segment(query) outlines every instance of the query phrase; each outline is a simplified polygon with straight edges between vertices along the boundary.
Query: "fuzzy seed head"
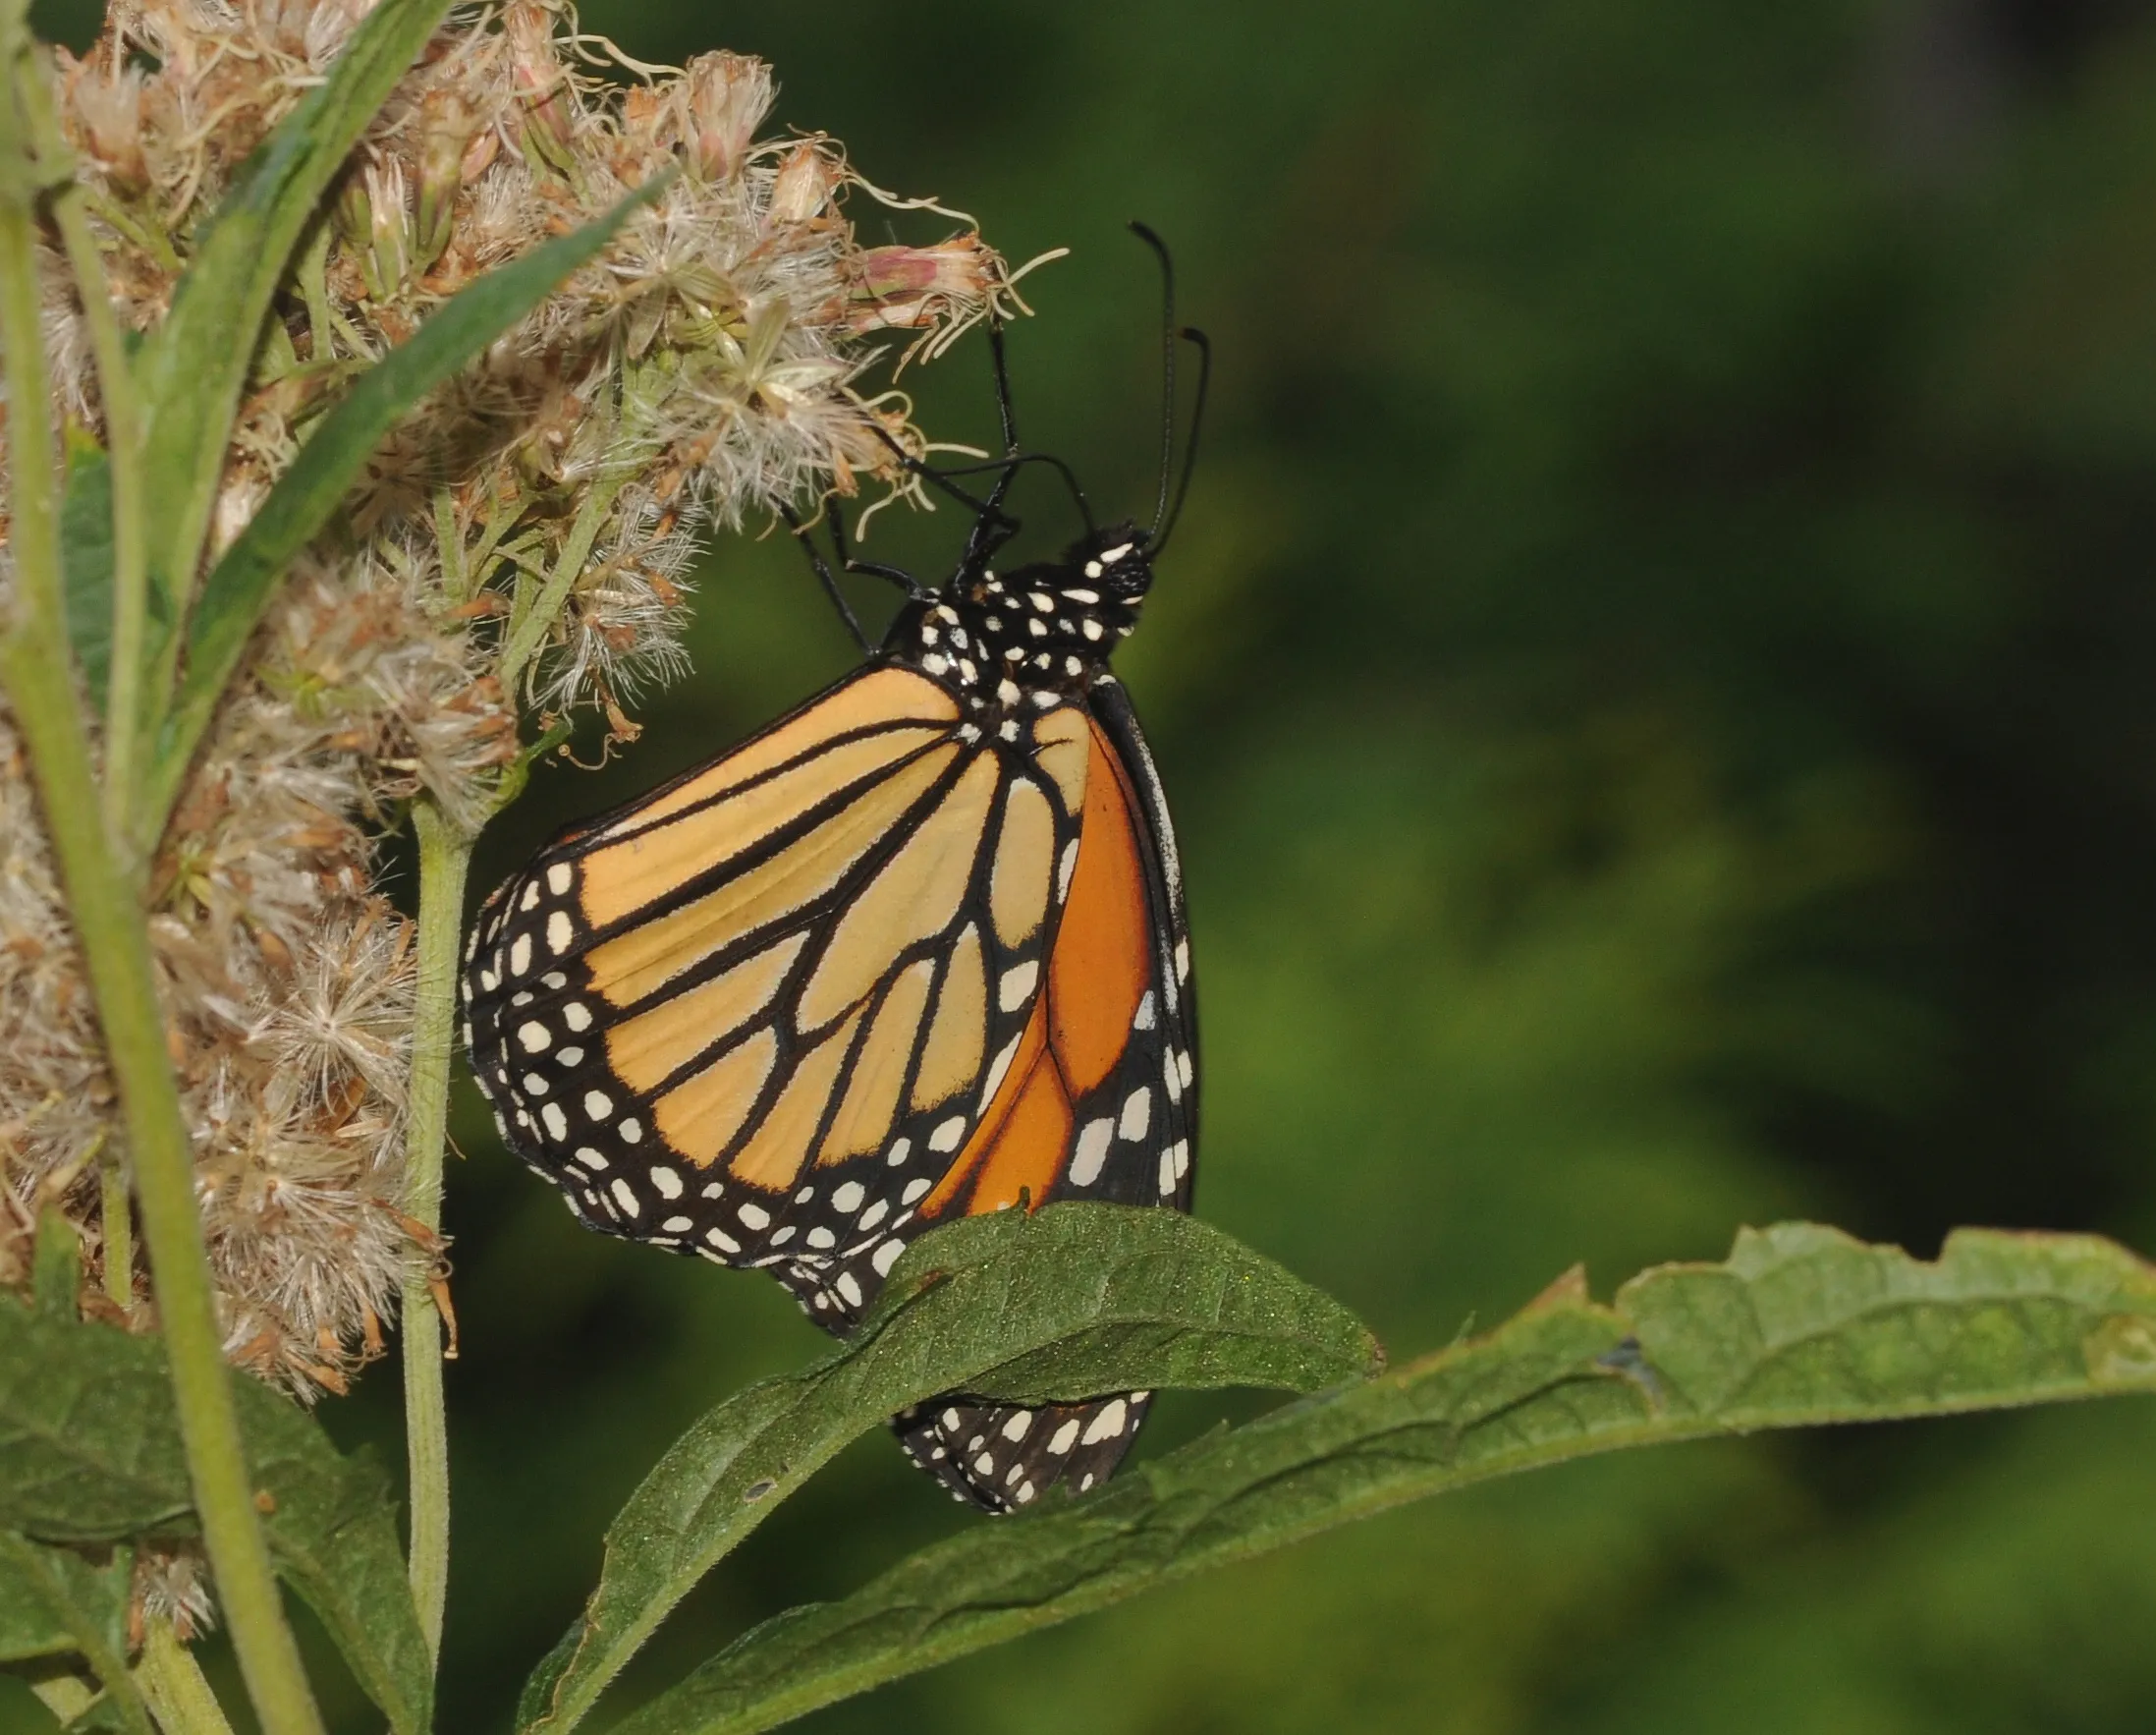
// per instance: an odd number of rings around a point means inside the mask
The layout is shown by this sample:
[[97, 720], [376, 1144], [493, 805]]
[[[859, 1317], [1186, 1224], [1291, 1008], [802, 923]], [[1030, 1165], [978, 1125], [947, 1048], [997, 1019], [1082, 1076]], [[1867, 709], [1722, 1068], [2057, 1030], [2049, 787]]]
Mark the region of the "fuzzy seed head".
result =
[[[834, 491], [917, 489], [900, 457], [927, 449], [899, 396], [863, 392], [876, 335], [902, 329], [927, 354], [978, 319], [1017, 308], [1009, 272], [971, 227], [921, 247], [858, 247], [848, 200], [934, 209], [876, 191], [824, 136], [758, 140], [775, 89], [763, 62], [715, 52], [675, 73], [617, 60], [549, 0], [509, 0], [497, 9], [454, 13], [367, 128], [332, 197], [333, 219], [277, 298], [218, 480], [209, 553], [231, 546], [336, 397], [469, 283], [668, 177], [602, 252], [406, 420], [373, 454], [335, 530], [290, 573], [205, 745], [147, 873], [153, 951], [230, 1360], [303, 1396], [337, 1390], [374, 1354], [404, 1279], [440, 1272], [442, 1248], [401, 1209], [415, 981], [412, 928], [385, 895], [380, 842], [420, 797], [470, 832], [524, 776], [523, 744], [549, 720], [586, 710], [617, 740], [635, 734], [626, 706], [681, 672], [690, 574], [709, 533]], [[371, 0], [112, 0], [99, 40], [82, 59], [56, 53], [52, 85], [119, 320], [142, 334], [165, 320], [184, 262], [242, 162], [322, 78]], [[0, 1285], [28, 1281], [27, 1225], [53, 1199], [77, 1221], [93, 1268], [106, 1257], [99, 1168], [127, 1157], [92, 1005], [18, 733], [0, 703]], [[85, 325], [61, 257], [40, 252], [46, 356], [55, 411], [87, 438], [105, 437]], [[141, 1600], [193, 1630], [207, 1614], [192, 1555], [145, 1559]], [[152, 1323], [139, 1270], [130, 1321]], [[12, 585], [0, 519], [0, 609]]]

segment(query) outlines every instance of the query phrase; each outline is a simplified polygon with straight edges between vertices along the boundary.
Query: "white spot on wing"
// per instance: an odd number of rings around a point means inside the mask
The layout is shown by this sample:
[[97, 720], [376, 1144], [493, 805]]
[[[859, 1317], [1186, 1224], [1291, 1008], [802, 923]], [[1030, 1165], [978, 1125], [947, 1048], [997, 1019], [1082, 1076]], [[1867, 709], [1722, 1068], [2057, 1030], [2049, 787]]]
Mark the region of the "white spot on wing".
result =
[[1073, 1185], [1082, 1187], [1090, 1185], [1099, 1177], [1115, 1134], [1115, 1122], [1105, 1117], [1089, 1122], [1080, 1132], [1076, 1143], [1070, 1176]]
[[1121, 1113], [1119, 1128], [1122, 1137], [1129, 1142], [1143, 1138], [1149, 1123], [1150, 1090], [1142, 1086], [1134, 1090], [1127, 1099]]
[[1015, 1035], [991, 1064], [979, 1098], [981, 1110], [985, 1110], [1006, 1076], [1023, 1036], [1023, 1031], [1019, 1035]]
[[1124, 1398], [1118, 1397], [1106, 1405], [1083, 1431], [1082, 1437], [1083, 1443], [1094, 1444], [1125, 1431], [1127, 1417], [1127, 1406]]

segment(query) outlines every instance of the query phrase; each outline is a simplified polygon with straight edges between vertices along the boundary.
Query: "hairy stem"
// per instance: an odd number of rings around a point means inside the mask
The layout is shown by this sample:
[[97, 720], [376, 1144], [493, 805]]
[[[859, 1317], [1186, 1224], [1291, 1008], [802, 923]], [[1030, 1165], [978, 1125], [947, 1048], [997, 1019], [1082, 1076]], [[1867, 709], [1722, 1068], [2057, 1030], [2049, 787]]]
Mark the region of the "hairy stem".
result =
[[[404, 1211], [430, 1232], [439, 1230], [461, 917], [472, 840], [429, 800], [420, 800], [414, 812], [420, 862], [416, 999], [409, 1094]], [[448, 1575], [450, 1505], [441, 1326], [427, 1271], [414, 1269], [405, 1280], [402, 1299], [404, 1374], [411, 1508], [409, 1574], [421, 1627], [433, 1654], [439, 1655]]]
[[165, 1735], [233, 1735], [231, 1725], [191, 1650], [177, 1639], [169, 1622], [161, 1619], [150, 1622], [135, 1678]]
[[0, 669], [37, 784], [121, 1101], [198, 1519], [243, 1670], [267, 1735], [317, 1735], [322, 1726], [281, 1603], [252, 1498], [234, 1398], [225, 1365], [193, 1187], [193, 1153], [168, 1057], [144, 915], [98, 810], [96, 777], [64, 621], [58, 540], [58, 476], [39, 329], [33, 207], [41, 176], [24, 136], [19, 91], [34, 76], [20, 0], [0, 9], [0, 350], [4, 348], [10, 427], [9, 506], [16, 573], [13, 614], [0, 641]]
[[509, 637], [500, 660], [498, 675], [505, 693], [514, 696], [519, 681], [536, 655], [562, 610], [575, 584], [580, 576], [611, 507], [630, 476], [625, 473], [593, 482], [569, 535], [539, 592], [520, 614], [513, 616]]
[[134, 1244], [131, 1194], [126, 1171], [118, 1153], [108, 1149], [100, 1155], [100, 1225], [103, 1243], [102, 1286], [107, 1297], [124, 1310], [134, 1306]]

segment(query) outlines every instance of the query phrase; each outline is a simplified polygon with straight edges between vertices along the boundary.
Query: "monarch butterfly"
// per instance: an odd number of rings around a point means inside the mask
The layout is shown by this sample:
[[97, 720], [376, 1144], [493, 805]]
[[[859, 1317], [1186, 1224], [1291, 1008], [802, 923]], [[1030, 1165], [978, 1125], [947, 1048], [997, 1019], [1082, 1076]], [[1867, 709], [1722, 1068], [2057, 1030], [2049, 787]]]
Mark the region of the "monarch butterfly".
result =
[[[1020, 467], [1000, 335], [992, 332], [1007, 451], [985, 500], [922, 465], [917, 472], [975, 512], [965, 555], [939, 590], [852, 559], [834, 514], [841, 562], [906, 584], [910, 597], [861, 667], [744, 744], [614, 812], [564, 832], [485, 901], [465, 958], [465, 1043], [507, 1145], [561, 1191], [585, 1226], [731, 1265], [767, 1268], [835, 1335], [857, 1325], [909, 1240], [944, 1218], [1069, 1198], [1189, 1208], [1196, 1125], [1195, 1018], [1182, 873], [1162, 789], [1129, 698], [1107, 663], [1137, 619], [1167, 529], [1175, 338], [1171, 280], [1162, 487], [1153, 525], [1090, 529], [1060, 557], [997, 574], [990, 560], [1019, 527], [1002, 502]], [[1151, 1394], [1129, 1393], [1070, 1404], [1019, 1408], [947, 1395], [892, 1421], [906, 1450], [958, 1496], [992, 1512], [1014, 1511], [1057, 1483], [1080, 1492], [1111, 1474], [1133, 1440]], [[852, 624], [829, 568], [802, 532], [819, 574]]]

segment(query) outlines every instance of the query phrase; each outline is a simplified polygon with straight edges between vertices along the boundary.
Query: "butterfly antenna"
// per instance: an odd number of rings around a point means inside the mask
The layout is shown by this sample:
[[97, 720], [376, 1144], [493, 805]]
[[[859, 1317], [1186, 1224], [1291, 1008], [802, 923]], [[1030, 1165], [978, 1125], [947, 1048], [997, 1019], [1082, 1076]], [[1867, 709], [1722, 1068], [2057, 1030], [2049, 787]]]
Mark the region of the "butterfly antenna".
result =
[[1180, 335], [1198, 349], [1200, 368], [1191, 418], [1187, 434], [1181, 478], [1165, 523], [1151, 550], [1151, 557], [1156, 558], [1163, 551], [1179, 521], [1189, 489], [1206, 403], [1212, 366], [1212, 351], [1209, 337], [1197, 327], [1185, 327]]
[[1020, 449], [1016, 425], [1014, 401], [1011, 387], [1003, 323], [992, 319], [988, 327], [998, 411], [1006, 457], [1016, 455]]
[[1168, 513], [1174, 452], [1175, 385], [1177, 338], [1174, 268], [1169, 249], [1156, 232], [1142, 222], [1133, 220], [1128, 227], [1153, 251], [1161, 267], [1163, 295], [1162, 350], [1163, 354], [1163, 394], [1161, 451], [1157, 501], [1151, 535], [1156, 538], [1161, 534]]

